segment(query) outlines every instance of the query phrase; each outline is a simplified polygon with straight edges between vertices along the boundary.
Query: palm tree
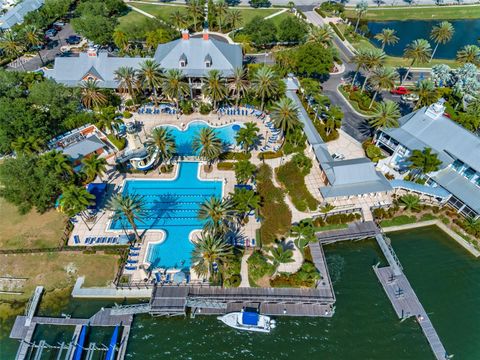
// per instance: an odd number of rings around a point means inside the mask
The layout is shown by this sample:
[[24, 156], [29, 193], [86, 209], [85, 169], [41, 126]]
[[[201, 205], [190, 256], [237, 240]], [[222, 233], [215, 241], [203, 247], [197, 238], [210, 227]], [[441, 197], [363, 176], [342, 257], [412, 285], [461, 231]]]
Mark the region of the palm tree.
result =
[[223, 145], [222, 141], [218, 136], [214, 129], [209, 127], [206, 127], [201, 129], [199, 133], [195, 136], [192, 142], [192, 148], [195, 153], [201, 158], [205, 160], [210, 164], [214, 162], [219, 157], [223, 150]]
[[113, 41], [116, 46], [122, 51], [125, 52], [128, 50], [129, 46], [129, 41], [128, 37], [125, 32], [122, 31], [118, 29], [116, 30], [115, 30], [112, 36]]
[[108, 102], [107, 96], [100, 91], [97, 80], [88, 79], [88, 80], [82, 82], [81, 87], [81, 92], [82, 102], [85, 107], [89, 109], [100, 107], [106, 105]]
[[445, 44], [451, 40], [455, 31], [453, 26], [450, 22], [446, 21], [442, 21], [439, 25], [434, 26], [431, 31], [430, 38], [436, 44], [431, 56], [430, 61], [432, 60], [440, 43]]
[[357, 20], [354, 32], [358, 32], [357, 31], [361, 17], [366, 13], [368, 9], [368, 2], [363, 0], [356, 4], [355, 10], [357, 14]]
[[376, 129], [383, 128], [394, 128], [399, 126], [398, 121], [400, 114], [398, 103], [388, 100], [376, 104], [374, 110], [372, 117], [369, 119], [369, 123], [372, 127]]
[[46, 162], [50, 167], [54, 169], [55, 173], [62, 178], [66, 179], [74, 176], [74, 172], [71, 161], [63, 153], [59, 151], [54, 150], [46, 153], [41, 157], [41, 160]]
[[480, 49], [478, 46], [474, 45], [467, 45], [462, 48], [462, 49], [458, 51], [456, 56], [456, 60], [462, 64], [471, 63], [477, 66], [480, 65]]
[[258, 133], [259, 133], [259, 129], [255, 122], [246, 122], [243, 127], [239, 129], [235, 136], [235, 138], [237, 145], [242, 146], [243, 150], [247, 153], [251, 147], [257, 143], [259, 138]]
[[251, 180], [256, 170], [256, 166], [247, 160], [241, 160], [234, 164], [234, 167], [236, 179], [238, 183], [242, 184], [246, 183], [250, 180]]
[[85, 210], [91, 205], [95, 204], [95, 195], [89, 193], [85, 187], [80, 187], [74, 184], [70, 184], [62, 188], [62, 192], [61, 196], [59, 200], [59, 206], [62, 212], [66, 213], [70, 218]]
[[413, 150], [412, 154], [409, 158], [410, 165], [410, 169], [415, 170], [421, 173], [426, 174], [439, 170], [442, 161], [438, 159], [438, 155], [436, 153], [432, 153], [432, 149], [427, 147], [422, 150]]
[[177, 113], [179, 108], [179, 100], [184, 96], [188, 94], [189, 90], [189, 86], [184, 80], [184, 75], [182, 71], [178, 69], [169, 69], [166, 73], [162, 86], [162, 90], [165, 95], [170, 101], [174, 101], [176, 105]]
[[331, 40], [333, 36], [333, 34], [330, 26], [325, 24], [321, 26], [320, 27], [316, 26], [311, 27], [308, 37], [308, 42], [313, 42], [321, 44], [328, 44]]
[[226, 0], [218, 0], [216, 4], [215, 9], [216, 14], [218, 17], [219, 31], [222, 32], [222, 24], [224, 19], [227, 14], [228, 10], [228, 4], [224, 1]]
[[416, 210], [420, 209], [420, 198], [417, 196], [413, 194], [406, 194], [400, 197], [400, 202], [405, 206], [405, 210], [409, 211], [410, 210]]
[[367, 50], [364, 68], [366, 72], [365, 78], [362, 87], [361, 92], [362, 94], [364, 90], [369, 78], [372, 71], [380, 67], [384, 64], [386, 57], [385, 53], [380, 49], [375, 48]]
[[328, 203], [324, 203], [326, 204], [321, 207], [320, 207], [319, 211], [323, 214], [324, 214], [324, 218], [326, 218], [327, 214], [334, 209], [335, 209], [335, 205]]
[[40, 47], [43, 43], [44, 42], [43, 38], [43, 34], [42, 31], [35, 26], [33, 25], [27, 25], [23, 28], [22, 32], [22, 36], [25, 42], [28, 47], [37, 47], [37, 53], [41, 61], [42, 65], [44, 65], [44, 62], [40, 52]]
[[136, 222], [142, 222], [142, 219], [146, 216], [145, 202], [144, 198], [137, 194], [132, 194], [126, 195], [119, 193], [110, 200], [107, 205], [108, 209], [113, 212], [112, 217], [113, 221], [118, 220], [122, 221], [125, 217], [134, 232], [136, 241], [140, 241], [141, 239], [139, 235]]
[[147, 59], [140, 64], [140, 68], [137, 73], [139, 84], [145, 89], [152, 91], [154, 99], [155, 107], [158, 103], [158, 98], [157, 89], [161, 87], [163, 79], [163, 73], [162, 69], [158, 63], [151, 59]]
[[315, 229], [311, 221], [306, 220], [302, 220], [297, 224], [292, 226], [290, 231], [290, 235], [295, 238], [294, 242], [297, 247], [303, 254], [304, 252], [304, 248], [311, 242], [318, 241], [315, 235]]
[[187, 25], [187, 20], [185, 15], [183, 11], [177, 10], [175, 10], [170, 16], [170, 21], [175, 28], [179, 30], [184, 29]]
[[202, 87], [203, 94], [209, 97], [213, 100], [213, 106], [216, 111], [217, 108], [217, 102], [223, 100], [227, 95], [227, 89], [226, 85], [225, 80], [222, 76], [221, 71], [214, 69], [208, 72], [207, 75], [206, 81]]
[[230, 10], [227, 15], [227, 20], [228, 22], [231, 26], [232, 30], [236, 29], [239, 24], [242, 23], [242, 19], [243, 19], [242, 15], [240, 11], [236, 9], [232, 9], [234, 10]]
[[405, 75], [404, 80], [407, 80], [409, 74], [414, 64], [422, 63], [426, 63], [430, 60], [432, 52], [431, 47], [428, 41], [424, 39], [418, 39], [407, 45], [407, 46], [404, 52], [404, 57], [411, 60], [411, 62]]
[[152, 153], [158, 150], [158, 158], [161, 158], [161, 162], [170, 159], [176, 151], [176, 146], [175, 139], [171, 130], [165, 127], [156, 127], [151, 133], [147, 140], [147, 145]]
[[105, 158], [101, 158], [96, 154], [91, 155], [93, 156], [86, 157], [82, 159], [82, 164], [83, 166], [82, 171], [87, 177], [87, 181], [90, 180], [90, 181], [94, 180], [98, 175], [101, 181], [103, 181], [102, 178], [106, 171], [107, 162]]
[[463, 224], [464, 224], [464, 227], [467, 232], [474, 235], [475, 236], [479, 236], [480, 234], [480, 219], [476, 219], [472, 217], [467, 217], [469, 218], [466, 218]]
[[241, 67], [235, 67], [231, 79], [230, 77], [229, 89], [235, 98], [235, 105], [237, 108], [241, 97], [246, 93], [249, 87], [249, 83], [246, 77], [246, 71]]
[[371, 108], [374, 102], [379, 91], [384, 90], [382, 89], [390, 90], [395, 87], [395, 82], [398, 78], [398, 74], [393, 68], [387, 67], [381, 67], [374, 70], [369, 80], [370, 84], [375, 90], [374, 94], [370, 103], [369, 108]]
[[428, 106], [433, 103], [437, 101], [439, 96], [434, 84], [432, 81], [426, 79], [420, 81], [417, 85], [415, 90], [419, 98], [416, 104], [416, 108], [420, 108], [424, 106]]
[[252, 88], [258, 97], [259, 95], [261, 99], [261, 108], [263, 111], [265, 103], [265, 99], [273, 95], [278, 89], [278, 80], [276, 75], [274, 71], [269, 67], [263, 66], [257, 70], [253, 76], [252, 83]]
[[259, 194], [254, 192], [256, 191], [243, 188], [235, 188], [232, 199], [235, 208], [237, 212], [243, 214], [244, 218], [252, 210], [256, 212], [260, 209], [261, 205], [261, 198]]
[[[25, 50], [25, 48], [17, 32], [11, 31], [5, 31], [0, 38], [0, 48], [9, 58], [14, 59], [18, 58]], [[21, 65], [24, 71], [26, 69], [21, 61]]]
[[215, 279], [216, 274], [214, 271], [214, 266], [224, 264], [233, 255], [233, 247], [226, 242], [220, 236], [204, 232], [194, 243], [194, 247], [192, 254], [193, 270], [200, 276], [205, 276], [209, 279], [212, 273]]
[[283, 263], [289, 263], [294, 262], [293, 257], [293, 251], [284, 247], [283, 244], [278, 244], [278, 246], [274, 246], [270, 248], [270, 250], [271, 256], [267, 256], [273, 263], [277, 269], [279, 265]]
[[214, 234], [220, 234], [225, 232], [228, 228], [230, 224], [235, 222], [237, 213], [235, 209], [233, 201], [230, 199], [225, 199], [223, 200], [213, 196], [201, 204], [198, 213], [198, 218], [205, 221], [205, 228]]
[[290, 98], [284, 97], [274, 104], [270, 117], [274, 124], [275, 128], [282, 130], [284, 135], [289, 131], [297, 128], [301, 126], [298, 114], [298, 108], [294, 101]]
[[114, 80], [118, 83], [118, 87], [120, 91], [127, 91], [132, 98], [133, 99], [137, 86], [136, 70], [132, 67], [123, 66], [117, 69], [114, 73]]
[[187, 5], [187, 13], [189, 17], [193, 20], [194, 30], [195, 31], [197, 31], [197, 23], [199, 18], [203, 16], [203, 2], [200, 0], [188, 0]]
[[111, 133], [115, 126], [122, 125], [123, 121], [120, 113], [117, 113], [115, 107], [111, 106], [107, 106], [109, 107], [102, 108], [100, 112], [95, 114], [96, 124], [98, 128], [103, 129], [107, 129]]
[[351, 85], [354, 86], [356, 78], [361, 68], [365, 68], [367, 64], [368, 60], [368, 56], [369, 50], [365, 48], [359, 48], [355, 54], [352, 59], [352, 63], [356, 65], [355, 73], [353, 77]]
[[396, 35], [396, 31], [392, 29], [384, 28], [381, 32], [375, 35], [374, 38], [382, 43], [382, 45], [381, 49], [384, 50], [385, 46], [388, 45], [393, 45], [397, 43], [398, 43], [399, 39]]
[[44, 140], [33, 135], [26, 138], [22, 137], [18, 137], [15, 141], [13, 141], [11, 145], [13, 149], [17, 155], [24, 154], [22, 155], [27, 155], [41, 152], [44, 146]]

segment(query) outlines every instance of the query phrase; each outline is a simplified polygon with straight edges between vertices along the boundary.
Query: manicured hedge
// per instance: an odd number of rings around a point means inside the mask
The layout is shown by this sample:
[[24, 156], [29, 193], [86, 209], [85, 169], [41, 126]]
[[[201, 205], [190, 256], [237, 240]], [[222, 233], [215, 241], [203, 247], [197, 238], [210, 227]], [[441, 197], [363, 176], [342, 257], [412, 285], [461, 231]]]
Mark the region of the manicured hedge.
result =
[[343, 34], [338, 28], [335, 23], [331, 22], [329, 22], [329, 24], [333, 29], [338, 36], [342, 41], [345, 41], [345, 38]]
[[220, 170], [234, 170], [234, 162], [219, 162], [217, 165], [217, 169]]
[[278, 158], [284, 155], [282, 150], [280, 150], [276, 152], [270, 151], [263, 152], [258, 155], [258, 158], [261, 159], [271, 159]]
[[322, 18], [326, 18], [326, 16], [325, 12], [318, 8], [315, 9], [315, 10]]

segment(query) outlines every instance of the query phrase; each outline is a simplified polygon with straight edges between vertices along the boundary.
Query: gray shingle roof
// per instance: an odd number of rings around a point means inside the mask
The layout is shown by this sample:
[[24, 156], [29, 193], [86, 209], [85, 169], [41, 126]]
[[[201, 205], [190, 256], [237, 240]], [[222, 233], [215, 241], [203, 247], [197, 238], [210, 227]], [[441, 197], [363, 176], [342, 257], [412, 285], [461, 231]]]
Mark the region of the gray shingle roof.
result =
[[106, 145], [102, 140], [95, 135], [92, 135], [83, 140], [76, 143], [63, 149], [62, 152], [66, 155], [70, 157], [74, 160], [81, 158], [98, 150], [102, 148]]
[[434, 181], [447, 190], [469, 207], [479, 214], [480, 214], [480, 189], [474, 184], [467, 179], [450, 168], [446, 168], [436, 174], [433, 178]]
[[23, 1], [11, 9], [7, 11], [4, 15], [0, 16], [0, 29], [8, 29], [15, 25], [23, 22], [24, 16], [30, 12], [38, 9], [43, 5], [45, 0], [23, 0]]

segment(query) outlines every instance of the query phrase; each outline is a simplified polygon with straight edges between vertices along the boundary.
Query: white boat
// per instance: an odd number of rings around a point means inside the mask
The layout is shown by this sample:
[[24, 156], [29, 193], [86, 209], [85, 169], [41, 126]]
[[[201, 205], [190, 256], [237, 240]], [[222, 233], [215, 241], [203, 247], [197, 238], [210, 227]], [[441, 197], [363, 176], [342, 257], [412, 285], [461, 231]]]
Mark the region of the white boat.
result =
[[275, 328], [275, 321], [268, 316], [262, 315], [252, 311], [242, 311], [240, 312], [234, 312], [226, 314], [217, 318], [227, 325], [231, 327], [236, 329], [249, 331], [270, 333], [271, 329]]

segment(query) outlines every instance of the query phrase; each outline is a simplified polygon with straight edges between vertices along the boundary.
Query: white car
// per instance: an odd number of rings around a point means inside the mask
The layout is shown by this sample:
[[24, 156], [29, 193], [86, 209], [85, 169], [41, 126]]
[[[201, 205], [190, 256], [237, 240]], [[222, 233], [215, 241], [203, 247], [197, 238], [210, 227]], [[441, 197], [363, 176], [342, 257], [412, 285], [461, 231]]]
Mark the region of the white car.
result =
[[418, 94], [414, 93], [411, 93], [403, 95], [402, 94], [401, 99], [404, 101], [409, 102], [413, 102], [418, 101], [419, 97]]

